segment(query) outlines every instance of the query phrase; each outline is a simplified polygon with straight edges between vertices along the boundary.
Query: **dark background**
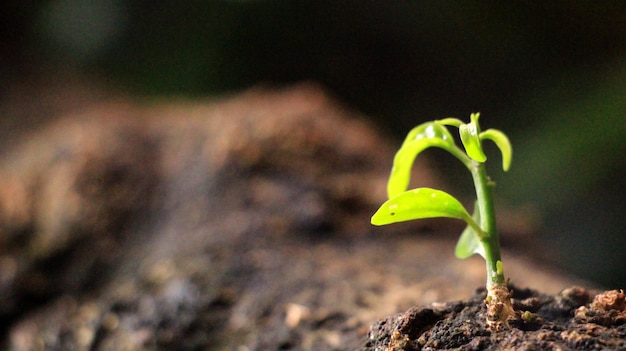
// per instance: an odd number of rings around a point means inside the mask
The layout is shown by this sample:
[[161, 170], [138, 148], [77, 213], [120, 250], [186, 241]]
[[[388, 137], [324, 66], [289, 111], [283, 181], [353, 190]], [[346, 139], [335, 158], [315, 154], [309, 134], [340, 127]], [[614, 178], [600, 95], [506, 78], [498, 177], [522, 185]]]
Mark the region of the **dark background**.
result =
[[[505, 175], [497, 169], [500, 161], [491, 162], [501, 206], [538, 213], [542, 240], [537, 255], [589, 279], [613, 287], [626, 287], [626, 210], [624, 181], [626, 154], [626, 1], [529, 2], [467, 1], [197, 1], [86, 0], [8, 1], [1, 5], [0, 92], [7, 97], [14, 82], [50, 75], [70, 80], [78, 76], [130, 95], [154, 98], [202, 97], [239, 91], [258, 84], [282, 85], [305, 80], [322, 83], [338, 100], [375, 118], [381, 129], [400, 140], [411, 127], [425, 120], [452, 116], [467, 119], [471, 112], [481, 111], [482, 127], [503, 129], [511, 137], [515, 152], [511, 171]], [[471, 194], [471, 177], [444, 154], [432, 152], [458, 193]]]

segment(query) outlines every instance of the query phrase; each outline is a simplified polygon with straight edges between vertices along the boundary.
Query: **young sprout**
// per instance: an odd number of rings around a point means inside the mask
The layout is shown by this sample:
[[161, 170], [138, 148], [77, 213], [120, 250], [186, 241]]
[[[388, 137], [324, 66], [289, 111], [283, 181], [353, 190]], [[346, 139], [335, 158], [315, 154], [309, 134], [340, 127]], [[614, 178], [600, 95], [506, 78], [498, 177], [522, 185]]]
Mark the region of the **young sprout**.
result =
[[[483, 140], [492, 140], [502, 153], [502, 169], [507, 172], [511, 164], [512, 152], [509, 140], [505, 134], [495, 129], [481, 131], [478, 121], [480, 113], [472, 113], [469, 124], [455, 118], [448, 118], [424, 123], [411, 130], [395, 156], [387, 188], [389, 200], [384, 203], [372, 217], [371, 222], [375, 225], [383, 225], [416, 219], [443, 217], [459, 219], [466, 222], [467, 226], [461, 235], [455, 249], [455, 255], [462, 260], [478, 253], [486, 260], [487, 280], [487, 296], [486, 300], [488, 316], [487, 324], [492, 328], [506, 327], [514, 314], [501, 260], [499, 239], [496, 225], [493, 189], [495, 185], [487, 175], [484, 163], [487, 158], [483, 150]], [[465, 208], [460, 201], [444, 191], [428, 188], [419, 188], [408, 190], [412, 166], [417, 156], [423, 151], [432, 147], [436, 147], [446, 150], [463, 163], [472, 175], [477, 198], [472, 216]], [[453, 137], [447, 127], [458, 128], [464, 150], [457, 146]]]

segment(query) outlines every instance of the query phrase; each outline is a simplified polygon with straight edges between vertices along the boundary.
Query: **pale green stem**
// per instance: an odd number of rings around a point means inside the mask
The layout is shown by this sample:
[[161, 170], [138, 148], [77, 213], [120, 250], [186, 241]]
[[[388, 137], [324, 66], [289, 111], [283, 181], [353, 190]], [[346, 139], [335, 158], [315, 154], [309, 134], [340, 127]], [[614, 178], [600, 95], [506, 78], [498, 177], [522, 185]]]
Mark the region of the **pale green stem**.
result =
[[504, 275], [502, 269], [498, 270], [498, 264], [501, 260], [499, 237], [497, 230], [495, 212], [495, 207], [493, 193], [494, 184], [487, 175], [484, 164], [473, 160], [466, 155], [460, 148], [455, 147], [448, 150], [466, 166], [472, 175], [476, 191], [477, 201], [477, 210], [480, 211], [480, 226], [484, 235], [481, 239], [484, 248], [487, 272], [487, 287], [491, 286], [505, 284], [506, 280]]
[[498, 263], [501, 259], [499, 237], [496, 224], [494, 199], [493, 194], [494, 183], [488, 177], [483, 163], [472, 161], [471, 167], [469, 167], [472, 174], [476, 190], [478, 209], [481, 221], [480, 226], [487, 235], [481, 239], [484, 245], [487, 274], [487, 285], [490, 286], [507, 283], [501, 268], [498, 270]]

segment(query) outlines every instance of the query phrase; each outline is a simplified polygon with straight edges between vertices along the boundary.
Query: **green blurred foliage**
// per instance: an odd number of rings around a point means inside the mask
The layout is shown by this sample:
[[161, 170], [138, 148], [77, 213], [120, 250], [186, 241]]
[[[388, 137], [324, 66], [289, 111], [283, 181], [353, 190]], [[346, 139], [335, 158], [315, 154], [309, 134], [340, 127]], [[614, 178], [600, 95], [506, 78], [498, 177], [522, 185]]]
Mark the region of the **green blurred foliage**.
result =
[[[294, 1], [290, 0], [244, 1], [47, 0], [5, 3], [11, 29], [2, 34], [3, 74], [25, 61], [96, 74], [132, 94], [201, 96], [240, 90], [258, 84], [283, 84], [310, 79], [324, 84], [341, 100], [373, 117], [399, 140], [410, 128], [424, 121], [452, 116], [465, 120], [470, 112], [481, 112], [482, 126], [504, 130], [511, 137], [514, 148], [513, 168], [507, 175], [490, 170], [499, 184], [498, 193], [513, 205], [531, 204], [543, 212], [547, 244], [554, 246], [556, 260], [570, 258], [566, 265], [601, 283], [626, 286], [626, 271], [620, 268], [626, 261], [626, 237], [622, 232], [626, 223], [624, 194], [626, 87], [626, 9], [625, 1], [527, 2], [484, 1]], [[472, 184], [462, 174], [453, 173], [450, 179], [460, 185]], [[447, 170], [445, 159], [440, 166]]]

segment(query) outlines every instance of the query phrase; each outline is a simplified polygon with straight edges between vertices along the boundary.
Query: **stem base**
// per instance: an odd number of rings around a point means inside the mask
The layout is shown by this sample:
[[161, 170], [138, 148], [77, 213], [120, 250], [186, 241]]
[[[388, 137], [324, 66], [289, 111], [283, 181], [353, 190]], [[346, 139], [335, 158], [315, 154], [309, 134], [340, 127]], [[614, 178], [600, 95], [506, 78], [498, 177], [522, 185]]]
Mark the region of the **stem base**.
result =
[[487, 297], [485, 300], [487, 307], [487, 325], [490, 330], [500, 330], [509, 328], [508, 321], [515, 318], [515, 313], [511, 300], [512, 293], [508, 288], [506, 283], [501, 283], [487, 286]]

